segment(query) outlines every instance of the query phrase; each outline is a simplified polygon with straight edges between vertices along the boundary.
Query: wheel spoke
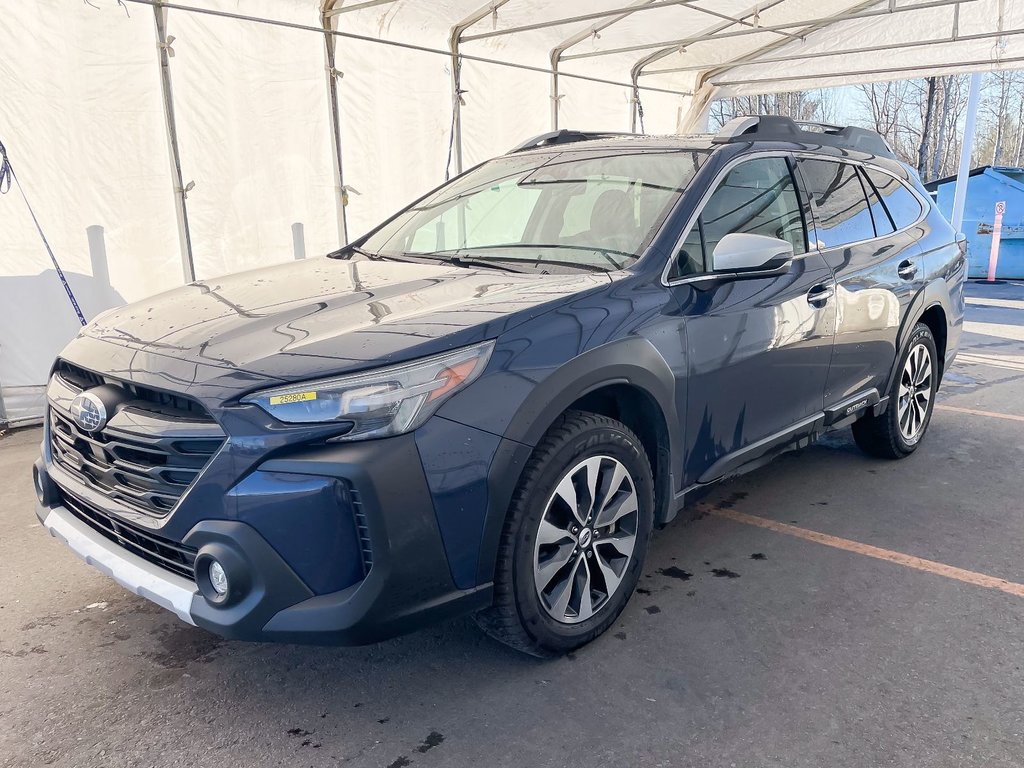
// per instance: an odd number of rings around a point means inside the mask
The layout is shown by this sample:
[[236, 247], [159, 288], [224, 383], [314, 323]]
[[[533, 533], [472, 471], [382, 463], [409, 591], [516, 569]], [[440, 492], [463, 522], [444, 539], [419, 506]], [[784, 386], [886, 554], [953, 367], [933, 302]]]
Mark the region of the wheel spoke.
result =
[[628, 476], [624, 466], [616, 462], [614, 468], [607, 486], [600, 489], [598, 502], [595, 506], [595, 526], [607, 524], [598, 522], [609, 503], [615, 496], [621, 487], [623, 482]]
[[598, 567], [604, 581], [606, 594], [609, 596], [614, 593], [621, 581], [621, 577], [604, 558], [599, 550], [595, 550], [594, 560]]
[[598, 540], [595, 545], [595, 548], [607, 546], [613, 547], [621, 555], [625, 557], [630, 557], [633, 551], [635, 544], [635, 534], [624, 531], [621, 531], [611, 536]]
[[900, 428], [905, 437], [913, 433], [910, 430], [910, 422], [912, 418], [912, 407], [909, 399], [906, 401], [901, 401], [899, 405], [899, 411], [898, 416]]
[[931, 361], [922, 347], [924, 354], [924, 359], [921, 364], [916, 382], [915, 382], [918, 387], [922, 386], [926, 380], [928, 380], [931, 374]]
[[557, 592], [557, 596], [553, 595], [554, 600], [550, 608], [552, 615], [559, 620], [564, 620], [575, 583], [577, 574], [581, 560], [585, 559], [581, 552], [571, 567], [568, 577]]
[[589, 499], [585, 509], [580, 508], [578, 515], [585, 525], [587, 520], [595, 508], [595, 503], [598, 490], [598, 483], [601, 472], [602, 457], [594, 457], [586, 460], [584, 466], [586, 485], [589, 492]]
[[576, 490], [572, 474], [567, 474], [559, 483], [555, 490], [555, 497], [560, 498], [568, 507], [571, 513], [581, 526], [585, 524], [585, 517], [580, 516]]
[[569, 531], [551, 523], [546, 517], [541, 522], [538, 532], [537, 541], [541, 546], [545, 546], [559, 542], [563, 540], [574, 540]]
[[628, 492], [620, 493], [618, 498], [608, 505], [596, 519], [594, 523], [595, 527], [601, 528], [612, 525], [625, 516], [634, 513], [638, 511], [638, 498], [635, 489], [630, 488]]
[[538, 562], [535, 569], [537, 586], [540, 591], [545, 591], [558, 574], [569, 562], [572, 558], [575, 546], [572, 542], [560, 547], [554, 554], [542, 562]]
[[591, 617], [594, 613], [594, 608], [592, 596], [592, 577], [589, 563], [586, 558], [582, 558], [584, 573], [584, 579], [580, 596], [580, 602], [576, 618], [579, 622]]

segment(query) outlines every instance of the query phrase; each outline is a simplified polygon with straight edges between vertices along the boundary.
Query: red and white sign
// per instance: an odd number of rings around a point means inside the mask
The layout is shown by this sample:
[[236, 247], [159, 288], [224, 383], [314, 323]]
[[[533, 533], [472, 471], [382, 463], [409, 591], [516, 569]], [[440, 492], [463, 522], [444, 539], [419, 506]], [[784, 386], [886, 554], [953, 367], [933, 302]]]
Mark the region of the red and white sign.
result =
[[987, 281], [993, 283], [996, 275], [1001, 232], [1002, 226], [1002, 219], [1005, 212], [1005, 201], [998, 201], [995, 206], [995, 218], [994, 220]]

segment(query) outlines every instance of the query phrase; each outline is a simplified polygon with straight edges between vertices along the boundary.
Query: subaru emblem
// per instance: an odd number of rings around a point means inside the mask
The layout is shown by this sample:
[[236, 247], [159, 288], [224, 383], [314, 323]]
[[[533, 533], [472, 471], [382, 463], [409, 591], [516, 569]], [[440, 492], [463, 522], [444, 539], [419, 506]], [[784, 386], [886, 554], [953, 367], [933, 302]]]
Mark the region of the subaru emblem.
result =
[[96, 394], [86, 391], [78, 395], [72, 402], [70, 408], [71, 415], [76, 424], [82, 429], [88, 432], [95, 432], [102, 429], [106, 425], [108, 418], [107, 410], [103, 402]]

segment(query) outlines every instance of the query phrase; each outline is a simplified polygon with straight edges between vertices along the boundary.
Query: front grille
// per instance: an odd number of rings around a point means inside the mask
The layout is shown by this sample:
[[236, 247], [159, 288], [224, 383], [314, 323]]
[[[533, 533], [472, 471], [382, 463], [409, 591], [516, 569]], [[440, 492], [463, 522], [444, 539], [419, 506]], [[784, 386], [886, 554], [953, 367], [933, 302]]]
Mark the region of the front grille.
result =
[[124, 390], [128, 399], [142, 403], [149, 410], [195, 421], [213, 422], [212, 417], [200, 404], [188, 398], [154, 389], [130, 382], [113, 379], [74, 365], [63, 360], [58, 360], [55, 371], [62, 379], [80, 391], [104, 384], [113, 384]]
[[62, 491], [60, 495], [64, 507], [82, 521], [107, 538], [144, 559], [174, 573], [194, 581], [194, 567], [197, 550], [179, 543], [169, 540], [117, 519], [89, 505], [72, 495]]
[[[150, 515], [163, 516], [170, 511], [224, 442], [224, 435], [201, 405], [187, 399], [112, 380], [62, 363], [55, 372], [50, 410], [50, 446], [54, 462], [87, 486], [133, 509]], [[79, 427], [71, 417], [67, 404], [68, 398], [84, 389], [110, 384], [122, 390], [124, 402], [102, 430], [89, 432]]]

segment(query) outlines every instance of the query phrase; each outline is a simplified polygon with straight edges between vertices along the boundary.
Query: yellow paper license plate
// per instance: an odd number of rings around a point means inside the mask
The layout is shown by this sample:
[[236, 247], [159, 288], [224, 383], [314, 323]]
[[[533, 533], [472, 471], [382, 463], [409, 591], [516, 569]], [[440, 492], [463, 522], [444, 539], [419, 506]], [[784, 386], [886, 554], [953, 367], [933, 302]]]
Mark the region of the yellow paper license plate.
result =
[[294, 393], [276, 396], [272, 396], [269, 401], [271, 405], [282, 405], [300, 402], [311, 401], [317, 399], [317, 394], [314, 390], [309, 392]]

